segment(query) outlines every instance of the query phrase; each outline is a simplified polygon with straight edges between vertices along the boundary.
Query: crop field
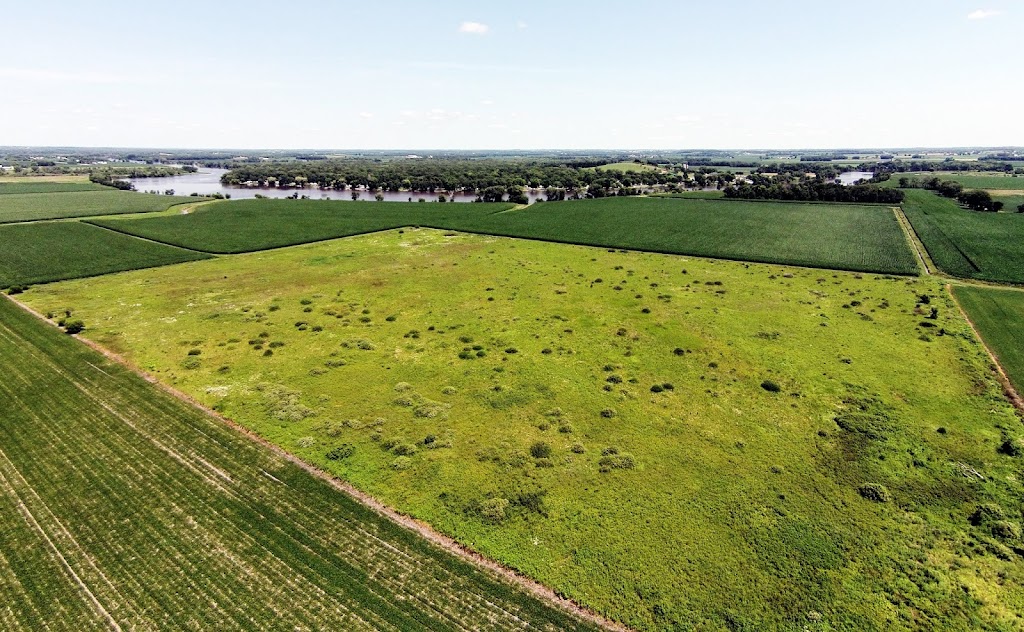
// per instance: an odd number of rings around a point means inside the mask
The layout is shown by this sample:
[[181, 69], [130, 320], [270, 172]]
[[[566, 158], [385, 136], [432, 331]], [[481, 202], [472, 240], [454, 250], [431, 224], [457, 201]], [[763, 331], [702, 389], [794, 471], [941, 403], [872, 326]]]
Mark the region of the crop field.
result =
[[[630, 252], [407, 228], [314, 244], [35, 287], [21, 296], [40, 312], [70, 310], [87, 325], [85, 335], [296, 455], [563, 594], [637, 629], [878, 630], [941, 629], [1018, 629], [1024, 622], [1024, 573], [1019, 482], [1024, 476], [1024, 460], [1000, 448], [1024, 432], [988, 366], [988, 357], [939, 281]], [[152, 485], [156, 492], [125, 494], [128, 515], [200, 521], [197, 569], [220, 545], [238, 552], [237, 530], [209, 545], [221, 520], [237, 520], [238, 529], [263, 528], [248, 510], [189, 508], [175, 516], [170, 500], [139, 512], [146, 498], [213, 493], [209, 469], [216, 466], [248, 498], [279, 520], [306, 520], [313, 540], [348, 534], [343, 503], [303, 502], [289, 469], [279, 465], [238, 465], [256, 457], [215, 427], [164, 431], [165, 420], [135, 426], [170, 441], [206, 477], [178, 468], [188, 481], [135, 469], [172, 463], [141, 439], [136, 454], [115, 435], [137, 430], [71, 413], [66, 425], [38, 423], [30, 427], [47, 435], [16, 466], [37, 479], [81, 476], [83, 459], [126, 467], [124, 486]], [[286, 615], [313, 617], [305, 597], [319, 591], [290, 589], [266, 596], [267, 609], [287, 598]], [[92, 503], [100, 490], [81, 484], [57, 493], [47, 503]], [[281, 565], [246, 552], [216, 556], [216, 564], [253, 560], [247, 570], [275, 572]], [[157, 565], [138, 567], [165, 586], [164, 556], [136, 553]], [[241, 573], [223, 571], [223, 589], [202, 572], [194, 580], [211, 590], [229, 590]], [[128, 538], [158, 537], [162, 529], [137, 533], [115, 517], [105, 520]], [[41, 390], [40, 420], [65, 410], [48, 402], [58, 389]], [[167, 587], [168, 599], [200, 599], [206, 592]], [[259, 580], [244, 602], [262, 608], [266, 584]], [[112, 393], [115, 410], [148, 400]], [[104, 374], [79, 367], [74, 373], [91, 382], [105, 380]], [[343, 555], [353, 547], [323, 543], [313, 549]], [[32, 379], [55, 380], [59, 373], [48, 367]], [[429, 581], [433, 570], [399, 575]], [[289, 484], [286, 494], [260, 468]], [[391, 572], [386, 560], [374, 572]]]
[[900, 177], [907, 177], [913, 180], [924, 180], [937, 177], [943, 180], [951, 180], [959, 182], [969, 189], [978, 189], [995, 190], [999, 189], [1024, 190], [1024, 176], [1015, 176], [1011, 174], [991, 173], [984, 174], [973, 172], [938, 172], [920, 172], [894, 173], [891, 179], [886, 182], [887, 186], [896, 186]]
[[1024, 213], [983, 213], [962, 209], [957, 202], [924, 190], [907, 190], [903, 208], [914, 229], [924, 244], [935, 263], [944, 271], [955, 276], [1005, 282], [1024, 283]]
[[66, 182], [68, 183], [27, 181], [23, 178], [18, 182], [0, 182], [0, 195], [18, 194], [60, 193], [90, 191], [112, 191], [112, 188], [90, 182]]
[[404, 226], [419, 226], [596, 246], [885, 273], [918, 274], [917, 263], [891, 209], [880, 207], [662, 198], [609, 198], [603, 199], [535, 204], [523, 209], [505, 212], [509, 205], [374, 203], [323, 201], [254, 200], [212, 203], [188, 215], [121, 220], [102, 220], [94, 223], [124, 232], [192, 249], [218, 253], [246, 252]]
[[0, 626], [5, 630], [67, 629], [322, 630], [586, 629], [590, 628], [427, 543], [418, 536], [382, 518], [293, 463], [177, 399], [0, 298], [0, 361], [6, 369], [0, 392], [4, 415], [0, 428]]
[[956, 286], [954, 292], [987, 344], [993, 351], [1012, 383], [1019, 393], [1024, 393], [1024, 292], [1005, 289]]
[[98, 275], [113, 272], [205, 259], [210, 255], [147, 241], [79, 222], [34, 222], [0, 226], [0, 288], [11, 286]]
[[[5, 223], [129, 213], [141, 213], [167, 210], [172, 205], [198, 201], [195, 197], [152, 195], [101, 187], [102, 190], [85, 190], [66, 192], [11, 193], [0, 196], [0, 223]], [[79, 184], [20, 184], [0, 184], [0, 189], [10, 186], [21, 187], [70, 186], [79, 188]]]

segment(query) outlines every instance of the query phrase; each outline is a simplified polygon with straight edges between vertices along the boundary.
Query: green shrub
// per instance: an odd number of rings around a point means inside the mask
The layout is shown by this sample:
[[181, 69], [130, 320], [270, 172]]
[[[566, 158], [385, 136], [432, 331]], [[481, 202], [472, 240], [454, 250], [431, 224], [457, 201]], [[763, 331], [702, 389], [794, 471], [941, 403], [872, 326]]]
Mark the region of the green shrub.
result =
[[969, 522], [975, 526], [981, 526], [985, 524], [1006, 520], [1006, 516], [1002, 507], [997, 504], [991, 503], [979, 505], [969, 517]]
[[182, 363], [182, 368], [189, 370], [193, 370], [197, 369], [202, 365], [198, 357], [190, 356], [185, 359]]
[[653, 393], [659, 393], [663, 391], [665, 389], [659, 384], [655, 384], [650, 387], [650, 391]]
[[875, 502], [884, 503], [891, 501], [891, 495], [885, 486], [875, 483], [864, 483], [858, 488], [858, 492], [863, 498]]
[[398, 456], [411, 456], [417, 453], [417, 449], [415, 445], [408, 443], [400, 443], [392, 447], [391, 452]]
[[490, 522], [497, 523], [503, 521], [507, 516], [507, 511], [510, 504], [509, 500], [500, 497], [485, 500], [479, 504], [479, 513], [481, 517]]
[[571, 446], [570, 451], [576, 454], [585, 454], [585, 448], [583, 444], [579, 443], [576, 443]]
[[1015, 457], [1024, 455], [1024, 438], [1008, 438], [1000, 445], [999, 452], [1006, 455]]
[[547, 458], [551, 456], [552, 450], [551, 446], [547, 442], [539, 441], [531, 445], [530, 450], [531, 456], [535, 458]]
[[781, 391], [781, 387], [775, 382], [771, 380], [764, 380], [761, 384], [761, 388], [768, 392], [777, 393]]
[[[65, 321], [63, 325], [67, 334], [72, 335], [80, 333], [85, 330], [85, 326], [82, 320], [71, 320], [69, 321]], [[190, 366], [185, 368], [191, 368]]]
[[326, 453], [326, 458], [330, 460], [341, 460], [346, 459], [353, 455], [355, 451], [355, 446], [347, 443], [336, 447]]
[[201, 354], [203, 352], [199, 349], [193, 348], [194, 349], [190, 349], [187, 353], [188, 356], [197, 356]]
[[554, 468], [554, 463], [548, 458], [536, 458], [535, 461], [535, 467], [540, 468]]
[[617, 414], [615, 410], [611, 408], [607, 408], [600, 411], [600, 416], [607, 419], [614, 418]]
[[408, 469], [412, 464], [412, 459], [407, 456], [399, 456], [392, 462], [391, 467], [394, 469], [400, 471]]
[[635, 469], [635, 459], [631, 454], [625, 453], [617, 454], [603, 456], [599, 461], [599, 470], [606, 473], [614, 469]]
[[1000, 520], [993, 523], [991, 527], [992, 534], [997, 537], [1004, 540], [1017, 540], [1021, 539], [1021, 528], [1019, 524], [1004, 520]]

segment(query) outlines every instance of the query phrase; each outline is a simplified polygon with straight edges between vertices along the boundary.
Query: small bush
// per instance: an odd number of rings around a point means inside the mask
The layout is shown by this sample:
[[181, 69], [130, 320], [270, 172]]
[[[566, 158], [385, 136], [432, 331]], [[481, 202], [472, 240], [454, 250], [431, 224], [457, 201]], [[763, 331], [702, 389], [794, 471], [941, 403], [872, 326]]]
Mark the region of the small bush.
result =
[[1000, 520], [992, 524], [991, 529], [993, 535], [1004, 540], [1017, 540], [1021, 539], [1021, 528], [1019, 524], [1004, 520]]
[[403, 392], [408, 391], [412, 389], [412, 384], [405, 382], [398, 382], [394, 387], [395, 392]]
[[408, 469], [412, 464], [412, 459], [407, 456], [399, 456], [392, 462], [391, 467], [396, 470], [400, 471]]
[[355, 451], [355, 446], [347, 443], [334, 448], [325, 454], [326, 458], [330, 460], [343, 460], [348, 458], [353, 455]]
[[1024, 455], [1024, 438], [1014, 438], [1016, 439], [1007, 438], [1001, 445], [998, 451], [1005, 455], [1016, 457]]
[[761, 383], [761, 388], [768, 392], [777, 393], [781, 391], [781, 387], [775, 382], [771, 380], [766, 380]]
[[609, 455], [602, 457], [599, 461], [599, 470], [606, 473], [614, 469], [635, 469], [635, 458], [630, 454], [624, 453], [620, 454]]
[[507, 511], [510, 504], [509, 500], [502, 498], [491, 498], [480, 503], [479, 510], [481, 517], [490, 522], [498, 523], [504, 520], [507, 516]]
[[505, 353], [508, 354], [514, 354], [519, 353], [517, 349], [513, 347], [510, 347], [505, 349]]
[[860, 486], [858, 489], [859, 494], [866, 499], [875, 502], [884, 503], [891, 501], [891, 496], [887, 488], [882, 485], [874, 483], [867, 483]]
[[563, 422], [558, 429], [559, 433], [570, 434], [574, 432], [574, 428], [569, 424]]
[[417, 449], [415, 445], [408, 443], [400, 443], [392, 447], [391, 451], [397, 456], [411, 456], [417, 453]]
[[311, 436], [305, 436], [299, 438], [295, 440], [296, 445], [301, 448], [310, 448], [314, 446], [316, 442], [315, 438]]
[[612, 446], [604, 448], [601, 452], [602, 456], [616, 455], [620, 453], [618, 449], [619, 448]]
[[311, 305], [313, 301], [312, 300], [307, 298], [304, 298], [300, 300], [300, 304], [305, 306], [310, 305]]
[[202, 365], [198, 357], [190, 356], [185, 359], [182, 363], [182, 368], [189, 370], [193, 370], [197, 369]]
[[79, 320], [72, 320], [64, 322], [65, 333], [72, 335], [77, 334], [82, 332], [85, 328], [83, 321]]
[[535, 458], [547, 458], [551, 456], [552, 452], [551, 446], [547, 442], [539, 441], [530, 446], [530, 455]]
[[653, 393], [659, 393], [663, 391], [665, 391], [664, 390], [663, 386], [659, 384], [655, 384], [650, 387], [650, 391]]
[[575, 443], [570, 447], [570, 451], [576, 454], [585, 454], [585, 448], [583, 444], [579, 443]]
[[194, 349], [190, 349], [187, 353], [188, 356], [197, 356], [201, 354], [202, 353], [200, 349], [192, 348]]
[[607, 419], [614, 418], [617, 414], [615, 410], [610, 408], [606, 408], [600, 412], [600, 416]]
[[389, 315], [384, 319], [388, 322], [393, 322], [397, 320], [397, 316], [395, 315]]
[[1001, 521], [1007, 519], [1004, 511], [998, 504], [983, 504], [978, 506], [969, 518], [969, 522], [975, 526], [980, 526], [989, 523]]
[[622, 383], [622, 377], [616, 374], [612, 374], [607, 377], [605, 381], [609, 383], [615, 384]]
[[548, 458], [537, 458], [535, 461], [535, 467], [540, 468], [553, 468], [554, 464], [552, 460]]
[[450, 396], [458, 393], [458, 390], [454, 387], [450, 386], [446, 386], [441, 390], [441, 394]]

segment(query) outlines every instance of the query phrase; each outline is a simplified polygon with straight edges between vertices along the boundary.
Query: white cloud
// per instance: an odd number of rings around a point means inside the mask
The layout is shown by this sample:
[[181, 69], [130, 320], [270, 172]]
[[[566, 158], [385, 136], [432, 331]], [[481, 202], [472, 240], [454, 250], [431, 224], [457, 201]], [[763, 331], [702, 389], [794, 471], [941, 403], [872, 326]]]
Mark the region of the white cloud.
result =
[[128, 78], [116, 75], [92, 72], [65, 72], [42, 69], [20, 68], [2, 67], [0, 71], [0, 78], [15, 79], [42, 82], [67, 83], [109, 84], [126, 82]]
[[363, 111], [359, 113], [360, 118], [368, 119], [373, 118], [374, 114], [369, 112]]
[[528, 28], [528, 24], [524, 21], [520, 20], [516, 22], [516, 27], [521, 30], [524, 29]]
[[480, 104], [485, 106], [489, 106], [494, 104], [494, 101], [491, 99], [484, 99], [480, 101]]
[[488, 25], [481, 23], [469, 21], [465, 21], [460, 24], [458, 31], [461, 33], [480, 35], [484, 35], [488, 33], [489, 29]]
[[1002, 14], [1002, 12], [997, 10], [987, 10], [979, 9], [968, 14], [967, 18], [970, 20], [980, 20], [989, 18], [997, 16]]

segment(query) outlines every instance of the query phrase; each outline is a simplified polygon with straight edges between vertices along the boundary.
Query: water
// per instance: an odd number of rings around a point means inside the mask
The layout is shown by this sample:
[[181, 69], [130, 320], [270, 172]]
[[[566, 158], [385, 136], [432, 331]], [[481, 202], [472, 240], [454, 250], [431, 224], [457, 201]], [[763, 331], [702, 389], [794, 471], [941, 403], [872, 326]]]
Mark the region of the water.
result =
[[850, 186], [854, 184], [859, 180], [863, 179], [865, 180], [869, 180], [875, 175], [871, 172], [853, 171], [841, 173], [838, 178], [843, 186]]
[[[201, 168], [197, 173], [159, 178], [135, 178], [130, 180], [138, 191], [163, 193], [172, 188], [176, 195], [188, 195], [195, 193], [204, 196], [218, 193], [236, 199], [254, 198], [257, 194], [272, 198], [287, 198], [297, 193], [315, 199], [351, 200], [351, 191], [323, 190], [312, 188], [297, 189], [293, 188], [276, 188], [229, 186], [222, 185], [219, 178], [228, 170], [212, 168]], [[437, 193], [417, 192], [393, 192], [381, 191], [385, 201], [407, 202], [411, 199], [415, 203], [421, 198], [429, 202], [437, 202]], [[456, 202], [473, 202], [477, 196], [470, 193], [456, 193], [445, 197]], [[544, 197], [544, 191], [527, 189], [526, 194], [531, 203]], [[360, 200], [375, 201], [375, 193], [360, 191]]]

